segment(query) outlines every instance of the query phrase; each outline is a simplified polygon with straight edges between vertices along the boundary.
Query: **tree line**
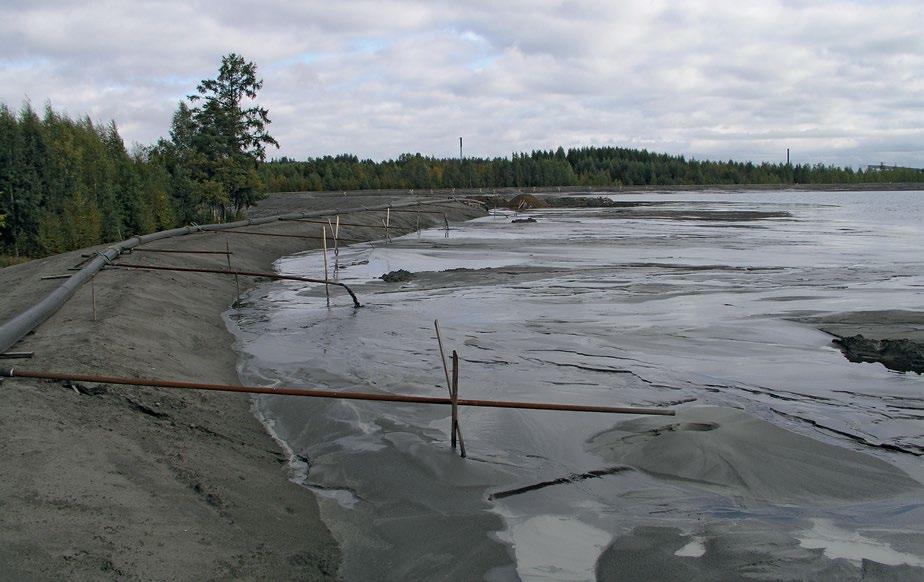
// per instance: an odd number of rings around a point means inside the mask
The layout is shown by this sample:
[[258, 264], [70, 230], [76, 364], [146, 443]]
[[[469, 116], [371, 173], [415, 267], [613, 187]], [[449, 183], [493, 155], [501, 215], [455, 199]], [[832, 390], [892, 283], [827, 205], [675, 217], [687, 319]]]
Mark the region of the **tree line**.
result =
[[168, 138], [127, 151], [114, 122], [98, 124], [85, 117], [76, 120], [46, 107], [41, 114], [27, 104], [15, 112], [0, 103], [0, 255], [38, 257], [186, 224], [231, 220], [268, 192], [383, 189], [494, 188], [515, 187], [747, 184], [794, 184], [886, 182], [924, 182], [924, 172], [900, 169], [860, 171], [833, 166], [701, 161], [629, 148], [597, 147], [515, 153], [510, 157], [451, 159], [409, 154], [378, 162], [347, 154], [296, 161], [286, 158], [265, 162], [266, 146], [279, 146], [266, 129], [270, 123], [267, 110], [251, 104], [262, 86], [253, 63], [234, 53], [223, 57], [216, 78], [203, 80], [175, 111]]
[[72, 119], [46, 106], [41, 116], [28, 102], [16, 113], [0, 103], [0, 255], [38, 257], [196, 222], [226, 221], [259, 200], [265, 190], [257, 171], [267, 145], [278, 145], [268, 133], [268, 112], [259, 106], [246, 107], [263, 85], [256, 75], [256, 66], [235, 54], [224, 56], [216, 78], [203, 80], [178, 107], [172, 121], [169, 138], [128, 151], [113, 121], [101, 126], [88, 118]]
[[779, 164], [726, 161], [704, 161], [643, 150], [611, 147], [592, 147], [565, 149], [560, 147], [556, 150], [539, 150], [528, 153], [514, 153], [511, 157], [450, 159], [408, 154], [386, 161], [361, 160], [354, 155], [327, 156], [300, 161], [283, 158], [262, 164], [259, 171], [261, 179], [271, 192], [391, 189], [500, 188], [571, 186], [595, 187], [737, 184], [777, 184], [782, 185], [835, 183], [924, 182], [924, 172], [911, 169], [859, 170], [819, 164]]
[[38, 257], [173, 226], [177, 219], [176, 206], [170, 196], [171, 178], [162, 165], [151, 163], [144, 150], [128, 153], [114, 123], [96, 125], [88, 118], [74, 120], [57, 113], [47, 106], [42, 116], [27, 104], [15, 115], [8, 107], [0, 105], [0, 213], [3, 217], [0, 229], [0, 253]]

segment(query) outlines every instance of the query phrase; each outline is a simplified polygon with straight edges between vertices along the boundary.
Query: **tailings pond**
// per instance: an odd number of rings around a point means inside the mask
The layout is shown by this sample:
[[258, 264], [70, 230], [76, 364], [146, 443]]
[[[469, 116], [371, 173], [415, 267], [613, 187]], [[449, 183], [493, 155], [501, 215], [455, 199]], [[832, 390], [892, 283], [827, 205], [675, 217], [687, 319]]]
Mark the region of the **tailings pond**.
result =
[[[432, 321], [440, 319], [445, 345], [460, 354], [461, 397], [470, 398], [675, 408], [679, 416], [644, 418], [590, 413], [462, 408], [461, 422], [469, 459], [461, 459], [449, 449], [449, 407], [268, 396], [255, 399], [256, 413], [292, 454], [292, 478], [317, 494], [324, 518], [344, 547], [344, 579], [581, 580], [621, 576], [806, 578], [917, 577], [924, 571], [924, 376], [848, 362], [822, 331], [798, 320], [832, 313], [878, 310], [924, 311], [924, 193], [703, 192], [613, 195], [622, 206], [596, 209], [550, 209], [490, 216], [440, 229], [340, 249], [340, 280], [352, 286], [365, 306], [355, 310], [340, 289], [331, 288], [332, 308], [327, 307], [323, 288], [288, 282], [266, 284], [250, 292], [227, 316], [240, 353], [240, 376], [244, 383], [445, 396], [447, 392]], [[280, 259], [275, 268], [284, 274], [323, 277], [320, 251]], [[399, 268], [414, 274], [408, 282], [386, 283], [378, 277]], [[529, 216], [537, 222], [511, 223]]]

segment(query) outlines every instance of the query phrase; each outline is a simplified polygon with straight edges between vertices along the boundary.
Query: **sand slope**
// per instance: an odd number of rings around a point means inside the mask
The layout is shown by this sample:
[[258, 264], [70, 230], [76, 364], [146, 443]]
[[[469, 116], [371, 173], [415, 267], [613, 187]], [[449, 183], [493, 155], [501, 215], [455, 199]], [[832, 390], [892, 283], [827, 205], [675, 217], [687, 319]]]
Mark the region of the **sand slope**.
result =
[[[15, 379], [0, 386], [0, 579], [159, 579], [182, 580], [240, 579], [305, 580], [337, 578], [340, 559], [338, 546], [322, 522], [313, 495], [288, 481], [284, 455], [252, 415], [248, 396], [92, 385], [75, 387]], [[0, 362], [31, 369], [237, 383], [236, 355], [221, 315], [235, 298], [234, 279], [215, 275], [107, 270], [96, 276], [97, 321], [91, 320], [90, 285], [83, 287], [59, 312], [13, 349], [37, 352], [33, 360]], [[276, 257], [319, 246], [312, 241], [293, 238], [199, 234], [148, 245], [155, 248], [223, 250], [229, 240], [235, 268], [268, 271]], [[80, 260], [79, 251], [0, 270], [0, 319], [7, 320], [61, 283], [39, 277], [63, 273]], [[267, 199], [271, 213], [382, 204], [385, 198], [300, 195]], [[224, 255], [133, 254], [123, 260], [158, 265], [223, 268]], [[320, 234], [320, 225], [283, 223], [258, 227], [261, 231], [294, 234]], [[393, 232], [410, 228], [416, 218], [411, 214], [392, 215]], [[381, 238], [381, 229], [345, 229], [344, 237]], [[478, 210], [450, 211], [451, 221], [480, 215]], [[331, 292], [336, 306], [349, 310], [350, 301]], [[256, 284], [253, 279], [242, 279], [245, 288]]]

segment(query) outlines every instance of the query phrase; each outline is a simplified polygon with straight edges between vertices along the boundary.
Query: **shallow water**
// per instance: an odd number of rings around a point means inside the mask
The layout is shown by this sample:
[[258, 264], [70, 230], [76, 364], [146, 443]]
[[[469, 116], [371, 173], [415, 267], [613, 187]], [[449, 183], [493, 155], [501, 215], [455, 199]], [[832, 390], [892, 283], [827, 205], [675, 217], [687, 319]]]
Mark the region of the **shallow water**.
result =
[[[360, 245], [340, 250], [340, 279], [352, 286], [366, 306], [358, 311], [335, 289], [328, 310], [322, 289], [280, 282], [257, 288], [230, 317], [241, 355], [240, 375], [244, 382], [443, 396], [447, 392], [432, 324], [438, 317], [447, 347], [460, 352], [462, 397], [616, 405], [693, 407], [706, 405], [738, 408], [792, 431], [878, 457], [924, 481], [924, 377], [891, 372], [878, 364], [850, 364], [820, 331], [786, 318], [843, 311], [887, 309], [924, 310], [924, 193], [709, 192], [614, 196], [641, 205], [623, 208], [533, 211], [536, 223], [511, 225], [509, 216], [492, 216], [457, 225], [447, 238], [441, 229], [405, 236], [387, 245]], [[691, 536], [677, 555], [692, 560], [705, 552], [705, 531], [743, 522], [756, 530], [783, 531], [834, 559], [849, 550], [849, 560], [883, 556], [916, 566], [924, 555], [922, 497], [822, 506], [773, 505], [613, 466], [588, 450], [587, 441], [626, 417], [581, 413], [464, 408], [460, 418], [470, 459], [461, 460], [448, 449], [448, 407], [267, 397], [256, 400], [257, 411], [296, 454], [297, 479], [320, 494], [323, 514], [344, 546], [346, 579], [426, 579], [438, 574], [450, 579], [592, 580], [596, 559], [611, 540], [641, 525], [671, 526]], [[278, 261], [280, 272], [319, 277], [323, 272], [321, 254], [314, 252]], [[388, 284], [376, 278], [399, 267], [417, 273], [410, 283]], [[894, 549], [881, 531], [905, 540]]]

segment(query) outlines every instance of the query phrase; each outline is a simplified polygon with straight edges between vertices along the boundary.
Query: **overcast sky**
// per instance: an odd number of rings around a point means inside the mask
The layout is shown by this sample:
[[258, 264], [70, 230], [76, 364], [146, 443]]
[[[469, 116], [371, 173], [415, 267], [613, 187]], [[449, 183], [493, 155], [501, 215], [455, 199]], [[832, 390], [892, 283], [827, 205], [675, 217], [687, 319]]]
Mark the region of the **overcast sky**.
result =
[[270, 110], [271, 132], [282, 146], [270, 156], [309, 157], [346, 152], [381, 160], [409, 151], [440, 156], [457, 155], [458, 136], [465, 136], [465, 155], [491, 156], [558, 146], [614, 145], [677, 153], [703, 158], [783, 162], [787, 146], [793, 149], [793, 161], [853, 165], [883, 162], [924, 167], [924, 0], [614, 1], [315, 1], [209, 2], [162, 0], [143, 2], [3, 0], [0, 27], [0, 101], [17, 110], [24, 101], [103, 121], [115, 120], [126, 142], [147, 144], [167, 134], [172, 113], [199, 80], [215, 76], [222, 55], [234, 51], [255, 62], [265, 83], [259, 101]]

